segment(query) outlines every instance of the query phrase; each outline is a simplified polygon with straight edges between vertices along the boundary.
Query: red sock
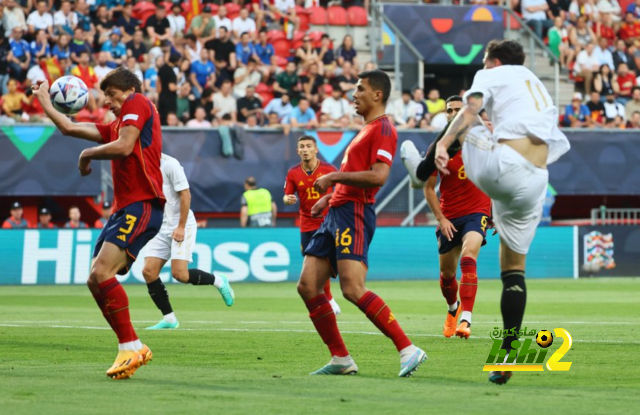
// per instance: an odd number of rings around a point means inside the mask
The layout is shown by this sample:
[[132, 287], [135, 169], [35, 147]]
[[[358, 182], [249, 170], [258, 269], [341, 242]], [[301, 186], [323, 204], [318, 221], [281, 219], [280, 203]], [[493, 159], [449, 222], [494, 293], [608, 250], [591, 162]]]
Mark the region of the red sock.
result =
[[115, 331], [114, 327], [111, 320], [110, 316], [106, 308], [106, 303], [105, 299], [103, 295], [99, 290], [95, 291], [91, 289], [90, 290], [93, 296], [105, 319], [114, 331]]
[[329, 278], [326, 283], [324, 287], [324, 291], [325, 295], [330, 302], [333, 298], [331, 291], [331, 281]]
[[390, 309], [382, 299], [373, 292], [369, 291], [362, 296], [357, 305], [366, 315], [380, 331], [392, 340], [398, 351], [410, 346], [412, 343], [405, 334]]
[[460, 286], [460, 294], [462, 310], [472, 312], [477, 291], [477, 285], [478, 281], [477, 276], [477, 267], [476, 260], [470, 257], [463, 257], [460, 262], [462, 274]]
[[457, 300], [457, 296], [458, 286], [455, 276], [451, 278], [443, 278], [442, 272], [440, 275], [440, 284], [443, 297], [446, 299], [448, 305], [456, 304]]
[[323, 341], [328, 347], [332, 356], [344, 357], [349, 355], [337, 325], [336, 317], [330, 304], [325, 294], [322, 294], [304, 303], [309, 311], [309, 316]]
[[112, 327], [116, 334], [120, 343], [124, 343], [139, 340], [132, 326], [130, 318], [128, 297], [124, 289], [117, 279], [114, 277], [98, 285], [105, 300], [105, 308], [110, 317]]

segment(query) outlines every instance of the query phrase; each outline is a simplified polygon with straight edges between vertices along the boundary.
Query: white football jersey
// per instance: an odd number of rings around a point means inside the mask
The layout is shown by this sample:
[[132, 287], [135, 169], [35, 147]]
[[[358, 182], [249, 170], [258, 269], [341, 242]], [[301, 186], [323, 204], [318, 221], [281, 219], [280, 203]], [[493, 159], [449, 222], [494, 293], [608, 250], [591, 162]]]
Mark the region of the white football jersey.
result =
[[[163, 192], [166, 199], [166, 203], [164, 208], [163, 227], [168, 227], [173, 230], [178, 225], [180, 217], [180, 199], [178, 193], [183, 190], [189, 189], [189, 185], [183, 168], [178, 161], [178, 160], [163, 153], [161, 156], [161, 170], [163, 178]], [[187, 225], [196, 225], [195, 217], [192, 211], [189, 210]]]
[[481, 93], [483, 97], [483, 105], [494, 127], [493, 138], [496, 141], [500, 139], [519, 139], [525, 137], [536, 137], [546, 142], [549, 147], [548, 164], [552, 163], [569, 150], [570, 144], [566, 137], [558, 128], [558, 111], [545, 87], [535, 74], [525, 67], [520, 65], [504, 65], [489, 69], [481, 70], [476, 73], [472, 87], [465, 93], [464, 100], [465, 104], [470, 94]]

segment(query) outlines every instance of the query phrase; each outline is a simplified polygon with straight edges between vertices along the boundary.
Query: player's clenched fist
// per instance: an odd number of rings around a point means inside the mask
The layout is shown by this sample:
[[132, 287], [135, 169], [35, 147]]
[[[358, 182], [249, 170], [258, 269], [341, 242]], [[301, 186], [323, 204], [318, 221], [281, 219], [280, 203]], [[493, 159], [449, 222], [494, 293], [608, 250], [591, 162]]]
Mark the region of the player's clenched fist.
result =
[[315, 203], [311, 209], [311, 213], [312, 217], [321, 217], [323, 212], [327, 207], [329, 202], [329, 197], [327, 196], [328, 197], [323, 197], [319, 199], [319, 201]]
[[292, 205], [296, 203], [297, 202], [297, 198], [296, 195], [284, 195], [283, 200], [283, 202], [287, 205]]
[[332, 179], [334, 174], [330, 173], [328, 174], [318, 178], [314, 184], [314, 186], [315, 190], [322, 194], [326, 192], [328, 188], [333, 187], [334, 183]]
[[79, 159], [78, 166], [81, 176], [85, 176], [89, 175], [92, 171], [92, 168], [90, 167], [91, 159], [85, 157], [84, 150], [80, 155]]
[[437, 168], [441, 174], [445, 175], [449, 175], [448, 169], [446, 168], [449, 161], [449, 156], [447, 151], [447, 147], [442, 144], [442, 142], [438, 142], [436, 146], [435, 163]]
[[49, 88], [49, 84], [46, 80], [44, 81], [39, 81], [31, 87], [34, 95], [39, 101], [41, 103], [50, 101]]

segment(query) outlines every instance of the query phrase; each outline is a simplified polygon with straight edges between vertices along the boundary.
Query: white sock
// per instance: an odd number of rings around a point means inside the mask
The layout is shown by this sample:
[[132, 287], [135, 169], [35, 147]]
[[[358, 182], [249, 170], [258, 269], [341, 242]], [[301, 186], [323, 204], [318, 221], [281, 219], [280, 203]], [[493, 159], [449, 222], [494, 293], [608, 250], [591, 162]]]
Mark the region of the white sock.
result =
[[341, 365], [348, 365], [354, 363], [353, 358], [349, 355], [348, 355], [344, 357], [332, 356], [331, 362], [332, 364]]
[[135, 341], [133, 341], [131, 342], [119, 343], [119, 350], [122, 351], [126, 350], [133, 351], [138, 350], [135, 346]]
[[458, 306], [458, 302], [457, 301], [453, 304], [449, 304], [448, 306], [448, 310], [451, 312], [455, 312], [457, 310]]
[[471, 324], [472, 313], [468, 311], [462, 311], [461, 316], [461, 321], [464, 320]]
[[172, 312], [168, 314], [163, 316], [164, 320], [169, 323], [174, 324], [176, 323], [177, 319], [174, 313]]
[[411, 344], [411, 345], [406, 347], [399, 352], [401, 358], [401, 362], [405, 362], [417, 351], [417, 347], [415, 345]]
[[214, 286], [219, 289], [222, 288], [224, 282], [222, 278], [218, 276], [215, 276], [214, 282]]
[[133, 342], [134, 344], [134, 350], [140, 350], [144, 347], [143, 346], [142, 342], [138, 339]]

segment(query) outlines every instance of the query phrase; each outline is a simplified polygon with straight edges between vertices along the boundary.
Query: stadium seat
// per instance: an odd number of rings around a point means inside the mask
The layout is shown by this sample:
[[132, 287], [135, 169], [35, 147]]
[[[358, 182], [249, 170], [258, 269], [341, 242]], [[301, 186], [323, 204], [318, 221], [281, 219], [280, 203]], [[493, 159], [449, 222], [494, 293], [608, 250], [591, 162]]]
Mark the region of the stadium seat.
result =
[[327, 18], [327, 12], [324, 8], [315, 6], [317, 7], [312, 7], [308, 9], [310, 18], [310, 24], [315, 25], [326, 25], [328, 21]]
[[238, 5], [234, 3], [226, 3], [225, 5], [227, 9], [227, 17], [231, 20], [232, 20], [239, 16], [240, 8], [242, 8]]
[[274, 41], [282, 39], [286, 39], [286, 35], [283, 30], [271, 30], [267, 32], [267, 37], [270, 42], [274, 42]]
[[339, 6], [331, 6], [327, 8], [327, 21], [330, 26], [348, 26], [347, 12], [343, 7]]
[[[507, 26], [507, 19], [511, 20], [510, 21], [510, 26], [512, 30], [517, 30], [521, 29], [521, 25], [520, 24], [515, 18], [505, 11], [504, 11], [503, 15], [504, 27], [506, 30]], [[521, 17], [518, 13], [515, 14], [518, 14], [520, 18]]]
[[302, 46], [303, 44], [303, 38], [305, 37], [306, 33], [303, 31], [296, 31], [293, 38], [292, 43], [292, 49], [296, 50]]
[[143, 1], [138, 3], [133, 7], [132, 12], [132, 17], [143, 22], [151, 15], [155, 13], [155, 5], [151, 2], [147, 1]]
[[278, 67], [283, 68], [286, 66], [289, 60], [285, 57], [276, 55], [277, 60], [276, 63]]
[[315, 48], [321, 47], [321, 39], [324, 34], [324, 32], [318, 31], [313, 31], [308, 33], [308, 35], [312, 40], [313, 43]]
[[301, 31], [306, 31], [309, 29], [310, 21], [310, 13], [308, 10], [301, 6], [296, 6], [296, 14], [298, 17], [300, 21], [299, 27]]
[[621, 9], [622, 18], [624, 19], [624, 14], [626, 11], [629, 5], [635, 1], [636, 0], [619, 0], [619, 5]]
[[350, 26], [367, 26], [368, 22], [367, 14], [366, 10], [362, 7], [354, 6], [347, 9], [348, 21]]
[[269, 86], [264, 83], [259, 83], [256, 87], [255, 93], [256, 92], [262, 99], [262, 103], [263, 109], [268, 103], [268, 102], [274, 98], [273, 89]]
[[[164, 6], [167, 11], [167, 13], [171, 13], [172, 7], [173, 7], [173, 3], [171, 2], [161, 2], [160, 5]], [[184, 7], [183, 5], [182, 7]]]
[[291, 55], [291, 42], [285, 38], [286, 39], [278, 39], [272, 42], [275, 51], [275, 55], [282, 57], [287, 58]]

